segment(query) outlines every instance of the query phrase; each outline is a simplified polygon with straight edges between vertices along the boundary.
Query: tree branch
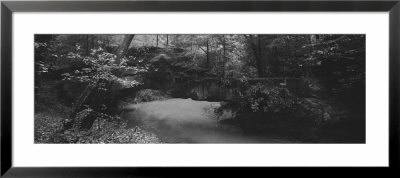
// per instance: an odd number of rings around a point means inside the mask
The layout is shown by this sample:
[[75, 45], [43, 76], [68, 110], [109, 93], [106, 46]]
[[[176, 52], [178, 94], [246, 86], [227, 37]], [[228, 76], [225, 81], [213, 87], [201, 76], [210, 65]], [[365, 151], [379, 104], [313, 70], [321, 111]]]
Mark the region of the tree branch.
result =
[[206, 50], [205, 51], [202, 47], [198, 47], [205, 53], [207, 53]]

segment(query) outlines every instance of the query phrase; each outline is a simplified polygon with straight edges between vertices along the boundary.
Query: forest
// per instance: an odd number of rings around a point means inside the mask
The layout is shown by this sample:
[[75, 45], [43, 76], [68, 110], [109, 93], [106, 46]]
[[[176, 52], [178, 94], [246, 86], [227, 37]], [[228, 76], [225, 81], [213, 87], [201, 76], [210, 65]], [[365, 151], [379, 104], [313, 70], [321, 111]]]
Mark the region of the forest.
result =
[[34, 39], [35, 87], [34, 143], [40, 144], [47, 143], [129, 143], [133, 144], [160, 143], [365, 143], [365, 42], [367, 37], [363, 34], [36, 34]]

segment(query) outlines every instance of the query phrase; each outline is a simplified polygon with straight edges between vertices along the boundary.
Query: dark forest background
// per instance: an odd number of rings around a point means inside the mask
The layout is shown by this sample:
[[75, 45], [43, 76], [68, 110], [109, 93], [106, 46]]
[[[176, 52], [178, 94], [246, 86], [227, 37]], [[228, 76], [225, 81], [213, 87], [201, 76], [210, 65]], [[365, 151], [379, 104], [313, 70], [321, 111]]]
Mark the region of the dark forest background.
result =
[[220, 121], [226, 124], [235, 125], [249, 135], [265, 135], [294, 142], [331, 143], [365, 143], [365, 35], [319, 34], [274, 35], [270, 34], [171, 34], [149, 35], [112, 35], [88, 34], [76, 35], [42, 34], [35, 37], [35, 143], [159, 143], [164, 142], [156, 132], [129, 121], [124, 115], [126, 105], [173, 98], [188, 98], [199, 101], [217, 101], [223, 104], [215, 110], [217, 114], [225, 109], [233, 110], [236, 117]]

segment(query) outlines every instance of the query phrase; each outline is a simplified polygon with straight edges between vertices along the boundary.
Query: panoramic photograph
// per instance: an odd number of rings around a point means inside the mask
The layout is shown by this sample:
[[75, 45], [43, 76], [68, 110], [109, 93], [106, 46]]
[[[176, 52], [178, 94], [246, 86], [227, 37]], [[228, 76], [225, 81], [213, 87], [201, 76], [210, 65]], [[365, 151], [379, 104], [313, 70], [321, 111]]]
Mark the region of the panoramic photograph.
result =
[[199, 143], [222, 144], [236, 143], [243, 144], [363, 143], [366, 141], [365, 92], [366, 35], [362, 34], [36, 34], [34, 38], [35, 97], [34, 102], [34, 144], [63, 144], [67, 143], [84, 144], [193, 144]]

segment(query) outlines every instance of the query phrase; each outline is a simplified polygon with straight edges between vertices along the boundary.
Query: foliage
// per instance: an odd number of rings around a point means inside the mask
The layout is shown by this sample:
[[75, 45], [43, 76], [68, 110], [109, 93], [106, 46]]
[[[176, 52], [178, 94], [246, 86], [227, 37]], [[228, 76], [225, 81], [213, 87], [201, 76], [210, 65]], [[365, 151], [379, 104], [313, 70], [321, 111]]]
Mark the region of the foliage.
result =
[[356, 35], [338, 36], [326, 35], [326, 44], [322, 44], [317, 48], [315, 49], [310, 57], [315, 60], [315, 66], [314, 73], [319, 76], [326, 76], [327, 78], [326, 83], [327, 87], [331, 88], [331, 92], [337, 94], [349, 92], [357, 93], [356, 91], [362, 90], [365, 86], [365, 35]]
[[[106, 52], [101, 48], [96, 49], [92, 49], [90, 56], [82, 56], [78, 53], [69, 53], [68, 56], [69, 59], [81, 59], [86, 65], [85, 67], [79, 70], [75, 70], [74, 72], [66, 73], [62, 74], [65, 80], [77, 80], [84, 83], [95, 83], [100, 89], [107, 90], [106, 85], [107, 82], [120, 82], [122, 83], [126, 81], [118, 77], [118, 72], [125, 70], [126, 71], [131, 71], [135, 74], [142, 72], [146, 72], [145, 68], [133, 66], [127, 66], [127, 61], [130, 59], [128, 58], [117, 59], [117, 56], [111, 53]], [[137, 81], [133, 80], [129, 85], [134, 86], [141, 84]], [[120, 61], [118, 64], [118, 59]]]
[[[137, 66], [139, 65], [144, 67], [143, 65], [148, 64], [149, 60], [156, 54], [161, 51], [162, 48], [154, 47], [132, 47], [126, 52], [126, 56], [129, 56], [129, 58], [127, 62], [127, 65], [132, 66]], [[142, 65], [140, 65], [141, 63]]]
[[231, 105], [238, 109], [242, 112], [253, 112], [276, 113], [291, 112], [297, 109], [299, 103], [299, 99], [290, 92], [286, 87], [282, 86], [277, 86], [270, 82], [264, 83], [258, 82], [254, 84], [249, 82], [246, 77], [235, 79], [222, 79], [221, 82], [225, 89], [226, 90], [232, 90], [234, 94]]
[[35, 50], [35, 68], [36, 74], [40, 74], [39, 75], [43, 73], [47, 73], [49, 69], [49, 63], [47, 63], [39, 59], [48, 58], [49, 53], [46, 52], [47, 44], [48, 43], [41, 43], [37, 42], [34, 44]]
[[158, 90], [144, 89], [143, 90], [139, 90], [136, 94], [135, 98], [133, 102], [133, 103], [137, 103], [153, 101], [158, 100], [164, 100], [169, 98], [169, 96]]
[[297, 98], [291, 95], [287, 89], [278, 87], [271, 87], [257, 83], [256, 85], [250, 86], [250, 88], [242, 93], [238, 93], [241, 101], [242, 108], [247, 108], [254, 112], [275, 112], [273, 113], [282, 112], [289, 112], [295, 109], [298, 103]]
[[34, 45], [35, 51], [35, 74], [38, 76], [47, 73], [52, 74], [59, 70], [70, 68], [74, 68], [82, 64], [80, 60], [78, 59], [67, 58], [69, 53], [72, 51], [78, 53], [82, 53], [81, 47], [78, 43], [74, 45], [65, 45], [62, 41], [58, 40], [57, 35], [50, 35], [53, 37], [45, 39], [40, 39], [44, 37], [39, 36], [35, 36], [35, 41]]

